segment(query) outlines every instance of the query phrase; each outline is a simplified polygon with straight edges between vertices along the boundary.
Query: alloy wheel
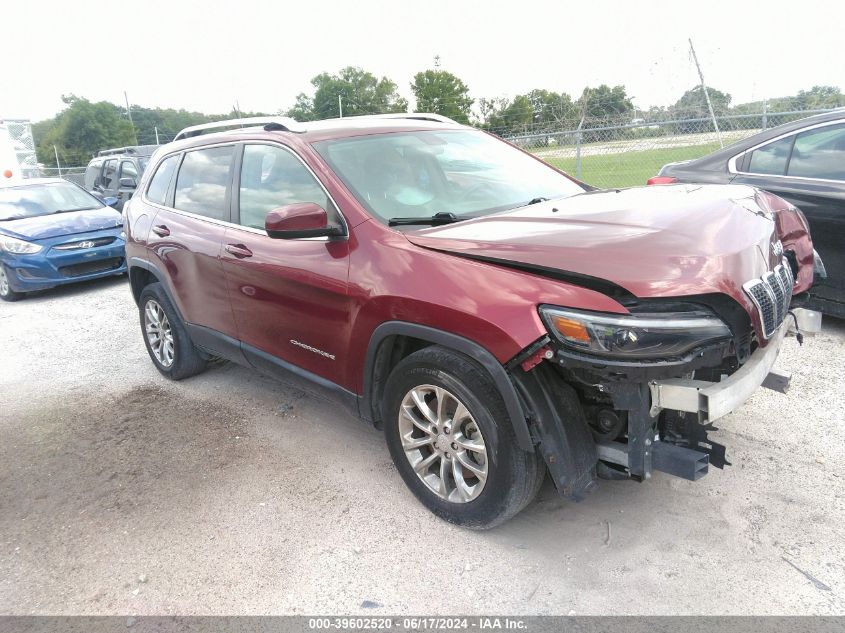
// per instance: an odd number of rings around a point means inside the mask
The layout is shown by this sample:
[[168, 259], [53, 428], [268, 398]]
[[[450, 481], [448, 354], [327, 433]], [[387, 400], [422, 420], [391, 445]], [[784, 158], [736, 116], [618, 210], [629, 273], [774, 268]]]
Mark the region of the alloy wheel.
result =
[[10, 292], [10, 286], [5, 271], [1, 265], [0, 268], [0, 295], [7, 296]]
[[465, 503], [477, 498], [484, 488], [488, 475], [488, 458], [485, 442], [478, 425], [465, 405], [453, 394], [444, 388], [434, 385], [419, 385], [410, 390], [403, 399], [399, 413], [398, 425], [403, 451], [414, 471], [422, 482], [440, 498], [453, 503]]
[[146, 303], [144, 310], [144, 327], [146, 337], [153, 354], [162, 367], [168, 368], [173, 364], [174, 356], [174, 341], [172, 328], [168, 318], [160, 304], [153, 299], [149, 299]]

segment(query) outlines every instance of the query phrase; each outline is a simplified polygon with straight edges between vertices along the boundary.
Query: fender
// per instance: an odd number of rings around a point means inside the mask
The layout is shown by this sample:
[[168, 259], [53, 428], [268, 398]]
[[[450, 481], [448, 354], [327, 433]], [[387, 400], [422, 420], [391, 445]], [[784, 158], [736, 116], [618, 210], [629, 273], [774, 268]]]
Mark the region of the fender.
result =
[[372, 334], [367, 350], [364, 371], [363, 395], [360, 400], [360, 416], [373, 422], [374, 414], [372, 405], [375, 364], [380, 345], [389, 336], [404, 335], [447, 347], [467, 355], [485, 368], [488, 372], [502, 395], [519, 447], [527, 451], [534, 451], [534, 446], [527, 423], [526, 416], [513, 383], [506, 370], [490, 352], [472, 340], [447, 332], [423, 325], [400, 321], [388, 321], [377, 327]]

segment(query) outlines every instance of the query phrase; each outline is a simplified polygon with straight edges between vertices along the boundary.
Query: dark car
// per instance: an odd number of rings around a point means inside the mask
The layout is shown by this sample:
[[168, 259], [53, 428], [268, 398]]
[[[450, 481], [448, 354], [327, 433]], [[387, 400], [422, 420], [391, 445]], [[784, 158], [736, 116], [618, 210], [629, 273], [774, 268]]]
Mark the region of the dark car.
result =
[[89, 162], [84, 175], [84, 186], [87, 190], [104, 197], [113, 197], [117, 199], [115, 207], [118, 211], [122, 211], [125, 202], [131, 198], [143, 173], [146, 168], [149, 158], [159, 146], [155, 145], [131, 146], [99, 151], [96, 157]]
[[673, 182], [730, 183], [754, 186], [774, 193], [796, 206], [807, 218], [816, 251], [820, 254], [819, 278], [812, 290], [808, 305], [829, 315], [845, 318], [845, 108], [806, 118], [767, 130], [700, 159], [666, 165], [661, 169], [657, 183]]
[[0, 299], [14, 302], [29, 292], [100, 277], [124, 273], [126, 268], [121, 214], [75, 184], [61, 179], [26, 179], [14, 181], [0, 181]]
[[[803, 298], [813, 279], [812, 246], [802, 217], [780, 197], [745, 186], [644, 187], [618, 191], [595, 191], [527, 153], [488, 134], [435, 115], [407, 114], [301, 123], [283, 118], [223, 122], [188, 128], [155, 154], [125, 212], [130, 279], [145, 345], [157, 370], [176, 381], [199, 373], [213, 356], [238, 362], [334, 399], [383, 430], [396, 468], [413, 493], [438, 516], [469, 527], [490, 527], [512, 516], [531, 501], [548, 471], [563, 496], [578, 499], [593, 487], [597, 476], [645, 480], [657, 469], [695, 481], [725, 457], [705, 426], [741, 405], [761, 384], [782, 386], [788, 377], [770, 372], [788, 331], [787, 312]], [[236, 130], [201, 135], [227, 125]]]

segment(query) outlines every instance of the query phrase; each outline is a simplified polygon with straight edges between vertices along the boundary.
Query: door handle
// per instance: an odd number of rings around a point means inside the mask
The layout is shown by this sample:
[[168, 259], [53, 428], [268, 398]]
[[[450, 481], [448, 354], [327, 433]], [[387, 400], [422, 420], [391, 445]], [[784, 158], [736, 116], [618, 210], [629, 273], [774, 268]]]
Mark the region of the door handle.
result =
[[253, 255], [252, 251], [245, 246], [241, 244], [227, 244], [225, 247], [226, 252], [230, 253], [230, 254], [239, 259], [251, 257]]
[[157, 225], [152, 228], [152, 230], [155, 234], [161, 237], [166, 237], [170, 235], [170, 231], [168, 227], [164, 225]]

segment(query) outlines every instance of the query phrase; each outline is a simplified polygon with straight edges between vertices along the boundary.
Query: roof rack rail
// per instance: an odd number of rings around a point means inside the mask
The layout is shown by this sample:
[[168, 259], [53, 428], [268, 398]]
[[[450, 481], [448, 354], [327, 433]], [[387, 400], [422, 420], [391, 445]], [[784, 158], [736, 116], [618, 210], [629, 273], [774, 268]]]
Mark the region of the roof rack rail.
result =
[[160, 146], [158, 145], [139, 145], [137, 146], [129, 146], [117, 148], [112, 148], [98, 151], [97, 156], [103, 156], [119, 154], [150, 155]]
[[361, 118], [384, 119], [407, 119], [438, 122], [443, 123], [450, 123], [460, 125], [457, 121], [448, 117], [434, 113], [393, 113], [369, 115], [363, 115], [347, 118]]
[[273, 117], [251, 117], [225, 120], [201, 124], [187, 127], [180, 131], [172, 140], [176, 141], [199, 135], [208, 130], [228, 128], [263, 126], [268, 130], [299, 132], [304, 131], [300, 123], [289, 117], [279, 116]]

